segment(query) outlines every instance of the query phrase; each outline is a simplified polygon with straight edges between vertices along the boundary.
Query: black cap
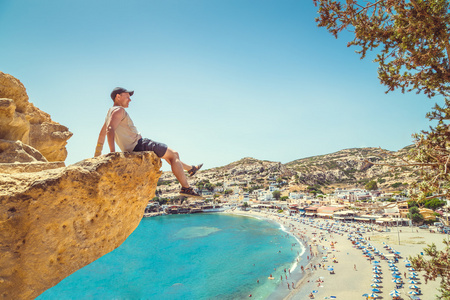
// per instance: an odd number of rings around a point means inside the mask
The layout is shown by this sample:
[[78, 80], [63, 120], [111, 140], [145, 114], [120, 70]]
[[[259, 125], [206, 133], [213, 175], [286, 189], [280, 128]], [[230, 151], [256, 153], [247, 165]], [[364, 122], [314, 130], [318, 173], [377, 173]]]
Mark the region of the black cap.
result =
[[125, 93], [129, 93], [131, 97], [134, 93], [134, 91], [129, 91], [124, 88], [120, 87], [115, 87], [117, 88], [114, 88], [111, 94], [111, 97], [113, 101], [114, 101], [117, 94]]

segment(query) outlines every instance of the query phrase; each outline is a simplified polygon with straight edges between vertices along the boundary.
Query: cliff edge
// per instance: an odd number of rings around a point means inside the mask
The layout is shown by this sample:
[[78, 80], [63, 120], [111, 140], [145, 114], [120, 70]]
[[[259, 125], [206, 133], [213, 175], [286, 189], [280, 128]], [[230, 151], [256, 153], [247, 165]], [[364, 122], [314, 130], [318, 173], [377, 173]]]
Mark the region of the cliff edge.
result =
[[31, 173], [0, 174], [0, 291], [3, 299], [33, 299], [46, 290], [77, 270], [116, 248], [130, 235], [139, 224], [148, 201], [154, 196], [160, 174], [161, 161], [152, 151], [139, 153], [113, 153], [85, 160], [67, 167]]

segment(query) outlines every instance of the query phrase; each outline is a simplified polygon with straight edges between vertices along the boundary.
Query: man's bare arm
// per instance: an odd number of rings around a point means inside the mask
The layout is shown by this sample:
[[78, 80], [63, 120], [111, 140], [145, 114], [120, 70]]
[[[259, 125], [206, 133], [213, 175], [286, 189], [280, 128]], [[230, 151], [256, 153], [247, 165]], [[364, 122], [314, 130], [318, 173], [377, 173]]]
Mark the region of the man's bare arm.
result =
[[101, 155], [102, 150], [106, 135], [106, 122], [102, 127], [101, 131], [100, 131], [98, 140], [95, 152], [94, 157]]
[[106, 125], [106, 135], [108, 139], [109, 149], [110, 147], [110, 152], [115, 152], [115, 130], [119, 124], [122, 120], [123, 119], [125, 110], [122, 107], [117, 109], [112, 112], [111, 117]]

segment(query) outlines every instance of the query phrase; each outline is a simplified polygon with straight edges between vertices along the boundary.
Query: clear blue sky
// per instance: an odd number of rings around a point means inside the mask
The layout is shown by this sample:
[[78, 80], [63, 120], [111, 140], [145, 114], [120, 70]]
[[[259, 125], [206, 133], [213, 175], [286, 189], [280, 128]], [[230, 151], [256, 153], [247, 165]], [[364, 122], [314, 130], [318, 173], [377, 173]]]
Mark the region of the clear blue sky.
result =
[[[425, 115], [435, 103], [422, 95], [394, 93], [386, 94], [377, 77], [377, 66], [371, 59], [360, 60], [354, 49], [345, 47], [351, 35], [345, 33], [337, 40], [315, 24], [316, 10], [311, 0], [159, 0], [96, 1], [26, 0], [0, 0], [0, 71], [13, 75], [25, 85], [31, 102], [52, 116], [53, 120], [67, 126], [74, 134], [68, 143], [69, 155], [65, 163], [71, 164], [93, 155], [98, 135], [108, 109], [112, 104], [109, 94], [115, 86], [136, 90], [128, 111], [143, 136], [164, 142], [180, 153], [183, 161], [190, 164], [204, 162], [206, 168], [221, 166], [246, 157], [285, 163], [296, 159], [333, 152], [351, 147], [380, 147], [390, 150], [397, 150], [412, 143], [411, 134], [429, 127]], [[162, 170], [169, 170], [165, 162]]]

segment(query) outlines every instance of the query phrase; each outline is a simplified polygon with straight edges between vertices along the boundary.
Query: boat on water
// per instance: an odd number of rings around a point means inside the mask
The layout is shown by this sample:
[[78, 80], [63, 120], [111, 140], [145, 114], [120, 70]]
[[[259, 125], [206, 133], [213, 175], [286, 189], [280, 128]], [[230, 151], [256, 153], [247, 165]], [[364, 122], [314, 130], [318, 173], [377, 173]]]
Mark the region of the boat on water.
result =
[[143, 217], [153, 217], [157, 216], [166, 215], [166, 213], [164, 212], [152, 212], [148, 213], [144, 213]]

